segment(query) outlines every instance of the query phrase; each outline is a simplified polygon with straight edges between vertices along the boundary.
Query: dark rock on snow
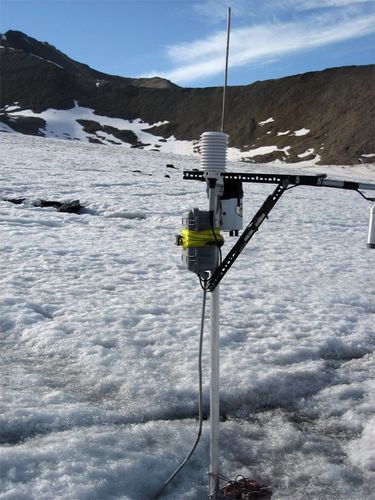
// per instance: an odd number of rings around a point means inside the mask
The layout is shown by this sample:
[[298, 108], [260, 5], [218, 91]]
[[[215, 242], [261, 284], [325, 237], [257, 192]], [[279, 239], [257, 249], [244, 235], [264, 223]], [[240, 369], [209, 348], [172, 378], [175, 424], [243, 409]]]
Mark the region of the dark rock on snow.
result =
[[[80, 204], [79, 200], [75, 200], [68, 202], [62, 202], [50, 200], [39, 200], [32, 202], [32, 205], [36, 207], [41, 207], [43, 208], [48, 207], [52, 207], [57, 209], [57, 211], [62, 212], [72, 213], [79, 214], [84, 207]], [[23, 203], [27, 199], [23, 198], [2, 198], [2, 200], [18, 205]]]

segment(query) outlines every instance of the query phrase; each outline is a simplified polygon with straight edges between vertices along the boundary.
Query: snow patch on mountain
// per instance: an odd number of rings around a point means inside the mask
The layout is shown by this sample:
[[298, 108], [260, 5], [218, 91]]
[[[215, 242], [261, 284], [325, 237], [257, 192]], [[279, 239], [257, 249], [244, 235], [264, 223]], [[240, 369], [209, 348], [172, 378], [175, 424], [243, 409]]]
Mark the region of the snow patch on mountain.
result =
[[266, 124], [271, 123], [275, 121], [273, 117], [271, 117], [263, 121], [259, 122], [260, 127], [261, 126], [264, 126]]
[[19, 103], [17, 102], [15, 102], [11, 105], [6, 105], [4, 108], [5, 112], [10, 113], [14, 111], [16, 111], [20, 109]]
[[299, 136], [303, 136], [309, 133], [310, 131], [311, 130], [304, 128], [300, 128], [302, 129], [296, 130], [294, 131], [292, 135]]
[[92, 139], [100, 141], [103, 144], [116, 144], [131, 147], [131, 144], [120, 140], [110, 133], [103, 131], [98, 131], [95, 133], [89, 133], [84, 130], [84, 126], [77, 121], [84, 120], [95, 122], [103, 126], [108, 126], [120, 130], [130, 131], [134, 133], [141, 144], [142, 149], [149, 150], [157, 148], [165, 152], [174, 152], [177, 150], [184, 154], [194, 154], [194, 145], [193, 141], [177, 141], [173, 135], [168, 138], [159, 137], [147, 131], [149, 129], [161, 126], [168, 123], [167, 121], [160, 121], [155, 123], [149, 124], [139, 119], [131, 120], [126, 120], [119, 118], [112, 118], [96, 114], [94, 110], [89, 108], [79, 106], [75, 101], [75, 107], [65, 110], [50, 109], [37, 113], [31, 110], [19, 110], [15, 107], [9, 106], [7, 110], [9, 118], [26, 117], [34, 117], [43, 119], [46, 123], [45, 127], [40, 129], [40, 133], [46, 137], [62, 139], [78, 140], [88, 142]]
[[290, 149], [290, 146], [280, 149], [276, 145], [272, 145], [270, 146], [265, 146], [256, 148], [248, 151], [243, 154], [244, 157], [247, 157], [252, 158], [256, 156], [268, 154], [277, 151], [282, 151], [286, 154], [288, 154], [288, 150]]
[[310, 148], [308, 149], [303, 153], [296, 155], [300, 158], [304, 158], [313, 154], [314, 154], [315, 151], [314, 148]]
[[32, 53], [30, 53], [30, 56], [37, 58], [41, 60], [43, 60], [55, 66], [60, 68], [61, 69], [65, 69], [64, 67], [58, 64], [57, 63], [42, 57]]

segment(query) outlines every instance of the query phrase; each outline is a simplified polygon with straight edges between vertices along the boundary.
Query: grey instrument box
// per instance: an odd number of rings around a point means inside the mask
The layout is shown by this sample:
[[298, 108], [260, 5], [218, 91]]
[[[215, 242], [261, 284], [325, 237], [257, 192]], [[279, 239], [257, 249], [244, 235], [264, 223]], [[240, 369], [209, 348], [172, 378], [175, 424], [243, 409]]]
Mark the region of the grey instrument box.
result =
[[[206, 271], [211, 271], [216, 269], [219, 264], [219, 250], [215, 242], [205, 246], [190, 246], [187, 248], [182, 250], [182, 260], [186, 265], [189, 270], [197, 274], [202, 274]], [[193, 231], [211, 230], [210, 215], [210, 211], [202, 211], [197, 208], [193, 208], [184, 214], [182, 218], [182, 225], [183, 229], [187, 229]]]

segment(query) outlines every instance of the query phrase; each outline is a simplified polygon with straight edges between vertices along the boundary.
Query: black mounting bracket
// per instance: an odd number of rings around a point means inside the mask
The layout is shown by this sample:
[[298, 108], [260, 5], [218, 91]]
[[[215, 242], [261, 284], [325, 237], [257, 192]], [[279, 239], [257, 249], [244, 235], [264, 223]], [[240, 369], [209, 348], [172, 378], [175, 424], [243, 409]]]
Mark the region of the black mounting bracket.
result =
[[244, 230], [239, 238], [217, 269], [216, 269], [208, 280], [207, 289], [212, 292], [223, 278], [229, 269], [243, 250], [250, 240], [258, 230], [263, 221], [268, 217], [268, 215], [288, 186], [288, 181], [283, 179], [282, 183], [279, 183], [271, 195], [269, 195], [251, 221]]
[[[299, 185], [306, 185], [317, 186], [321, 185], [321, 181], [326, 178], [326, 174], [312, 175], [265, 174], [259, 173], [245, 173], [224, 172], [221, 175], [224, 180], [228, 180], [251, 183], [256, 183], [279, 184], [283, 182], [288, 182], [288, 184]], [[197, 170], [183, 171], [183, 180], [190, 180], [207, 181], [203, 171]], [[351, 184], [357, 184], [356, 182]]]
[[[276, 188], [271, 195], [268, 196], [258, 211], [243, 232], [235, 244], [220, 264], [207, 281], [207, 290], [212, 292], [218, 285], [250, 240], [258, 230], [261, 225], [284, 192], [288, 189], [302, 185], [347, 189], [356, 191], [367, 200], [371, 201], [375, 201], [375, 199], [367, 197], [360, 191], [368, 189], [375, 190], [375, 185], [346, 181], [331, 180], [326, 178], [326, 174], [312, 175], [265, 174], [259, 173], [241, 173], [225, 172], [221, 174], [225, 184], [225, 180], [236, 181], [240, 183], [244, 182], [255, 183], [278, 184]], [[190, 180], [207, 181], [203, 171], [195, 170], [183, 172], [183, 179]]]

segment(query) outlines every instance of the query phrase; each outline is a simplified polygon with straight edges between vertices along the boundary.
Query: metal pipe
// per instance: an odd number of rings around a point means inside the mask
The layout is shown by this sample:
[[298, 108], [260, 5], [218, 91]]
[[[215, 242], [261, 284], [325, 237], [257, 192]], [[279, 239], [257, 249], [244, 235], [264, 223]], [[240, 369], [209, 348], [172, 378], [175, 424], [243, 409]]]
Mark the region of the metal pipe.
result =
[[320, 183], [318, 184], [324, 187], [341, 188], [346, 189], [346, 188], [350, 189], [351, 184], [354, 187], [351, 189], [362, 190], [375, 190], [375, 184], [356, 182], [342, 180], [326, 179], [322, 179]]

